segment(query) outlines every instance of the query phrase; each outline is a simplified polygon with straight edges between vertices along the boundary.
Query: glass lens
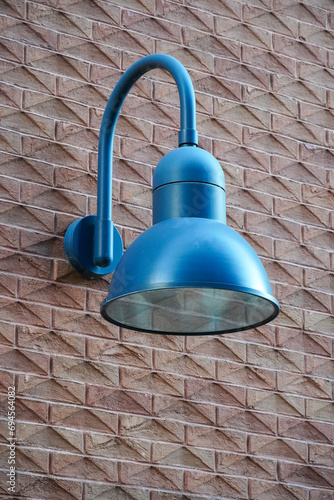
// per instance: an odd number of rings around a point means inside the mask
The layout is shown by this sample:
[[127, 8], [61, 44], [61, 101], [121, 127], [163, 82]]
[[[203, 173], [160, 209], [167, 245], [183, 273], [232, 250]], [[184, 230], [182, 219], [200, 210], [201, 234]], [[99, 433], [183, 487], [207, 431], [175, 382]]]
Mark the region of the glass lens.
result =
[[104, 306], [103, 315], [113, 322], [133, 329], [175, 334], [199, 334], [237, 331], [258, 326], [266, 322], [275, 314], [276, 306], [268, 300], [258, 296], [243, 292], [220, 289], [196, 288], [176, 288], [152, 290], [124, 296], [111, 301]]

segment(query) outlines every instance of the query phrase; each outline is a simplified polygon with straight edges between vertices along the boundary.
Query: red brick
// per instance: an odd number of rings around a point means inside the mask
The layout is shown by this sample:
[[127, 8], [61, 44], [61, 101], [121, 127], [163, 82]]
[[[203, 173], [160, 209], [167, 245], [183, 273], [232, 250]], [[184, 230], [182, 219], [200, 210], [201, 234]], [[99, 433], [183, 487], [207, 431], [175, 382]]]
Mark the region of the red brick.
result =
[[305, 402], [303, 398], [284, 393], [277, 393], [261, 390], [249, 389], [247, 396], [248, 407], [260, 411], [264, 411], [273, 414], [282, 414], [296, 416], [305, 416]]
[[241, 19], [241, 15], [242, 4], [235, 4], [235, 2], [228, 0], [222, 5], [219, 0], [210, 0], [206, 1], [202, 0], [186, 0], [186, 3], [192, 6], [201, 10], [207, 11], [213, 14], [217, 14], [218, 15], [235, 19]]
[[152, 372], [147, 370], [130, 368], [121, 368], [121, 384], [123, 388], [139, 391], [143, 391], [146, 395], [153, 394], [162, 394], [178, 396], [184, 396], [184, 379], [175, 375], [154, 371]]
[[59, 307], [67, 307], [73, 309], [78, 309], [82, 310], [84, 308], [85, 300], [85, 290], [60, 284], [53, 284], [40, 280], [36, 280], [21, 278], [19, 286], [19, 295], [23, 300], [35, 302], [45, 303]]
[[17, 430], [17, 443], [24, 446], [33, 448], [57, 450], [69, 453], [79, 453], [83, 451], [82, 440], [82, 433], [76, 430], [60, 429], [54, 429], [50, 426], [26, 423], [19, 426]]
[[231, 498], [236, 499], [246, 499], [248, 495], [247, 492], [247, 479], [239, 477], [228, 476], [228, 475], [211, 474], [200, 472], [190, 472], [186, 472], [186, 477], [187, 491], [198, 493], [203, 493], [213, 495], [219, 495], [222, 491]]
[[174, 490], [178, 491], [181, 489], [183, 482], [183, 471], [164, 467], [159, 467], [125, 462], [121, 464], [121, 482], [130, 485], [135, 485], [160, 489]]
[[239, 407], [244, 405], [245, 393], [245, 388], [217, 383], [213, 381], [206, 381], [202, 380], [188, 379], [186, 382], [186, 395], [190, 400], [195, 401], [215, 404], [220, 405], [235, 406]]
[[125, 27], [133, 31], [137, 31], [144, 34], [156, 37], [160, 39], [165, 39], [176, 42], [181, 42], [181, 30], [179, 26], [171, 22], [143, 15], [135, 12], [127, 11], [123, 11], [122, 19], [124, 27]]
[[57, 31], [64, 32], [76, 36], [89, 38], [91, 34], [91, 23], [89, 20], [82, 17], [69, 16], [54, 9], [49, 8], [45, 5], [32, 4], [28, 4], [27, 16], [29, 21]]
[[103, 484], [95, 483], [87, 483], [84, 485], [85, 493], [87, 500], [92, 500], [97, 497], [103, 495], [103, 496], [107, 495], [107, 498], [130, 498], [134, 500], [150, 500], [150, 492], [148, 489], [129, 487], [117, 485]]
[[117, 415], [110, 412], [65, 405], [51, 404], [50, 413], [50, 423], [54, 426], [64, 427], [89, 431], [111, 434], [115, 434], [117, 429]]
[[[273, 75], [273, 88], [274, 92], [287, 97], [297, 99], [298, 101], [302, 101], [315, 104], [325, 105], [326, 101], [326, 93], [325, 89], [311, 83], [299, 80], [283, 75]], [[316, 69], [319, 69], [318, 65]]]
[[5, 345], [14, 345], [15, 339], [15, 325], [10, 323], [0, 322], [0, 344]]
[[225, 384], [235, 384], [247, 387], [253, 387], [265, 389], [274, 389], [276, 384], [274, 375], [271, 371], [242, 365], [225, 361], [219, 361], [217, 364], [218, 371], [217, 378]]
[[297, 351], [313, 354], [313, 355], [330, 356], [332, 351], [331, 344], [331, 340], [319, 335], [303, 332], [290, 328], [280, 328], [278, 330], [277, 339], [277, 343], [280, 347]]
[[334, 480], [331, 471], [327, 468], [316, 467], [297, 465], [285, 463], [281, 463], [279, 466], [279, 478], [284, 482], [301, 484], [306, 486], [321, 487], [330, 488], [334, 486]]
[[[37, 401], [31, 400], [24, 398], [16, 397], [15, 402], [15, 417], [18, 422], [29, 422], [37, 424], [48, 423], [48, 406], [46, 402]], [[1, 407], [0, 405], [1, 416], [6, 419], [8, 418], [8, 398], [7, 394], [1, 397]]]
[[164, 396], [155, 396], [153, 401], [154, 407], [154, 414], [159, 418], [174, 420], [189, 423], [187, 422], [206, 425], [212, 425], [215, 421], [215, 409], [213, 405], [203, 403], [199, 403], [183, 399]]
[[87, 401], [90, 406], [97, 407], [101, 409], [106, 409], [114, 411], [138, 414], [143, 415], [148, 414], [150, 410], [152, 395], [117, 389], [113, 389], [101, 386], [88, 386]]
[[307, 500], [309, 488], [305, 489], [300, 486], [292, 485], [291, 484], [285, 485], [281, 483], [265, 481], [250, 479], [250, 496], [251, 500], [265, 500], [269, 498], [273, 500]]
[[132, 415], [122, 415], [120, 418], [120, 434], [129, 438], [148, 439], [151, 441], [167, 442], [172, 443], [178, 443], [182, 444], [184, 441], [185, 429], [185, 425], [180, 422], [171, 421]]
[[26, 474], [19, 473], [17, 477], [17, 488], [16, 492], [21, 495], [35, 495], [36, 491], [41, 495], [47, 498], [65, 498], [79, 500], [82, 498], [83, 490], [83, 486], [80, 481], [66, 480], [59, 478], [50, 478], [46, 476]]
[[270, 457], [277, 459], [286, 460], [294, 462], [307, 462], [308, 458], [308, 447], [307, 443], [301, 443], [291, 440], [274, 437], [254, 435], [251, 435], [249, 442], [249, 450], [251, 454]]
[[218, 452], [217, 457], [218, 462], [217, 467], [217, 471], [224, 474], [229, 474], [238, 475], [246, 477], [254, 477], [259, 479], [276, 480], [276, 462], [272, 460], [261, 458], [253, 457], [232, 453]]
[[117, 464], [110, 460], [105, 460], [92, 457], [93, 458], [82, 457], [77, 455], [54, 453], [51, 454], [50, 471], [53, 475], [74, 478], [84, 478], [91, 481], [117, 481], [118, 474], [117, 471]]
[[153, 443], [152, 454], [153, 462], [162, 465], [170, 465], [183, 468], [197, 469], [202, 470], [213, 471], [215, 467], [215, 454], [213, 450], [202, 450], [191, 447], [182, 446], [175, 444], [169, 444]]
[[316, 421], [305, 421], [298, 419], [286, 417], [279, 417], [278, 424], [278, 432], [280, 436], [290, 438], [301, 441], [317, 443], [331, 444], [333, 442], [334, 430], [334, 426], [328, 423], [324, 423]]
[[290, 139], [277, 136], [273, 134], [255, 129], [251, 128], [245, 128], [244, 133], [244, 144], [249, 147], [254, 148], [263, 152], [271, 154], [279, 155], [284, 157], [293, 158], [297, 158], [298, 152], [298, 146], [296, 142]]
[[297, 20], [292, 19], [278, 13], [272, 11], [268, 11], [255, 5], [244, 5], [244, 18], [246, 22], [252, 25], [257, 26], [284, 35], [295, 37], [297, 37], [298, 33], [298, 27]]
[[[31, 473], [44, 474], [48, 473], [48, 456], [47, 452], [41, 450], [37, 450], [21, 449], [19, 448], [15, 450], [15, 465], [19, 470]], [[2, 468], [8, 469], [8, 447], [0, 446], [0, 463]]]
[[71, 358], [58, 356], [53, 359], [52, 368], [52, 375], [57, 379], [72, 380], [89, 384], [108, 386], [117, 386], [119, 379], [119, 370], [117, 366], [108, 365], [89, 361], [79, 360], [76, 358]]
[[52, 401], [77, 404], [79, 405], [84, 402], [85, 388], [83, 384], [65, 381], [60, 379], [44, 378], [36, 376], [25, 377], [24, 375], [19, 375], [17, 382], [17, 393], [25, 397], [29, 397], [41, 399], [47, 401]]
[[312, 1], [307, 7], [305, 5], [301, 4], [295, 0], [292, 1], [288, 0], [274, 0], [274, 10], [284, 15], [305, 23], [317, 25], [325, 25], [326, 20], [325, 12], [321, 9], [317, 8], [318, 4], [316, 3], [314, 8]]
[[334, 403], [322, 400], [317, 400], [311, 399], [306, 401], [306, 413], [307, 417], [325, 422], [330, 422], [334, 423]]

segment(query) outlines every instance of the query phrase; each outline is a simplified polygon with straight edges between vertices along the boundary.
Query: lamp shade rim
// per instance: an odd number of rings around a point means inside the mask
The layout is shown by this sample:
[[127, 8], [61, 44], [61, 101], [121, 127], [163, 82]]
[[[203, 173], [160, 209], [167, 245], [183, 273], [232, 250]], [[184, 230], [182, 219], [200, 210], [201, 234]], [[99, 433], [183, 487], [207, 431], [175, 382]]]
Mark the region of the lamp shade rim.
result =
[[249, 288], [230, 285], [232, 284], [214, 284], [214, 289], [221, 290], [235, 291], [255, 296], [268, 302], [273, 306], [273, 310], [272, 314], [255, 323], [229, 329], [219, 330], [210, 330], [203, 332], [196, 332], [192, 333], [186, 332], [174, 332], [162, 330], [157, 330], [153, 331], [152, 328], [136, 327], [114, 319], [109, 316], [107, 312], [108, 305], [117, 300], [125, 297], [129, 297], [140, 293], [158, 290], [169, 290], [187, 288], [212, 289], [212, 284], [200, 282], [180, 282], [172, 286], [156, 283], [149, 288], [136, 291], [130, 293], [120, 294], [112, 298], [108, 297], [102, 301], [100, 311], [103, 318], [109, 322], [121, 327], [136, 331], [156, 334], [197, 336], [200, 335], [226, 334], [256, 328], [261, 326], [273, 320], [278, 316], [280, 309], [278, 301], [271, 295], [261, 291]]

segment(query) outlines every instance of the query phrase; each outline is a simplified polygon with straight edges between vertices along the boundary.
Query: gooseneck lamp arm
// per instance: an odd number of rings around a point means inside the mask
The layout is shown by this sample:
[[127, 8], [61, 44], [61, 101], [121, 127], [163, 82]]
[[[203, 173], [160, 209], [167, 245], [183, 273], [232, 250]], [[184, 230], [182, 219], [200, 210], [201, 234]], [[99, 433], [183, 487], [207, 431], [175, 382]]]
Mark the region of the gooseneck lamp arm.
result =
[[87, 216], [75, 222], [68, 228], [64, 242], [65, 252], [69, 261], [76, 270], [86, 277], [91, 277], [105, 275], [111, 273], [115, 268], [122, 255], [123, 249], [119, 234], [112, 222], [112, 178], [113, 148], [114, 138], [117, 121], [123, 102], [134, 84], [147, 72], [154, 69], [163, 69], [169, 72], [175, 80], [179, 92], [180, 102], [180, 121], [179, 146], [186, 145], [198, 146], [198, 134], [196, 128], [196, 106], [194, 88], [190, 77], [184, 66], [176, 59], [171, 56], [163, 54], [156, 54], [144, 57], [133, 64], [122, 76], [115, 87], [107, 103], [102, 120], [99, 139], [98, 162], [97, 216]]
[[112, 234], [112, 171], [113, 145], [116, 125], [122, 104], [132, 87], [140, 77], [149, 71], [158, 68], [167, 70], [175, 79], [180, 97], [180, 117], [181, 129], [179, 133], [179, 145], [186, 144], [197, 145], [198, 137], [196, 129], [196, 107], [194, 89], [188, 73], [182, 64], [170, 55], [156, 54], [142, 58], [132, 65], [122, 76], [115, 87], [108, 101], [102, 120], [99, 140], [98, 163], [98, 191], [97, 220], [95, 226], [95, 237], [94, 258], [97, 265], [103, 267], [109, 266], [112, 261], [112, 255], [110, 255]]

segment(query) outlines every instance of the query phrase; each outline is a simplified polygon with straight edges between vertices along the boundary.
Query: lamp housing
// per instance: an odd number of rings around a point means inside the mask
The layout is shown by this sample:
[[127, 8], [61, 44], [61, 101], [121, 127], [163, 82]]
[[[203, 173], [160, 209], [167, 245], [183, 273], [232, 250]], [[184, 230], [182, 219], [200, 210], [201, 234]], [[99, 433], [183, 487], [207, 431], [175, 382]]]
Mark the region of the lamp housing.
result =
[[[66, 233], [64, 245], [67, 257], [76, 270], [88, 277], [100, 276], [114, 271], [108, 295], [101, 305], [101, 314], [108, 321], [125, 328], [153, 333], [193, 335], [228, 333], [254, 328], [273, 320], [279, 312], [279, 305], [273, 295], [267, 274], [257, 254], [242, 236], [226, 225], [225, 179], [220, 164], [211, 154], [198, 147], [196, 125], [195, 96], [191, 80], [183, 65], [169, 55], [157, 54], [142, 58], [130, 67], [120, 79], [110, 97], [102, 120], [99, 143], [98, 194], [98, 215], [87, 216], [71, 224]], [[181, 129], [179, 133], [179, 146], [163, 157], [156, 168], [153, 177], [153, 225], [139, 236], [123, 254], [122, 240], [111, 218], [112, 160], [114, 133], [121, 106], [132, 85], [145, 73], [153, 68], [161, 68], [170, 72], [176, 81], [180, 98]]]

